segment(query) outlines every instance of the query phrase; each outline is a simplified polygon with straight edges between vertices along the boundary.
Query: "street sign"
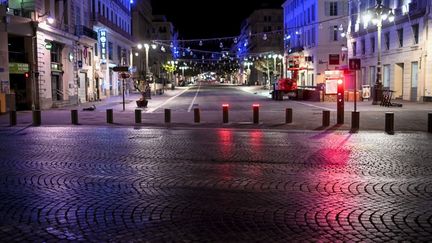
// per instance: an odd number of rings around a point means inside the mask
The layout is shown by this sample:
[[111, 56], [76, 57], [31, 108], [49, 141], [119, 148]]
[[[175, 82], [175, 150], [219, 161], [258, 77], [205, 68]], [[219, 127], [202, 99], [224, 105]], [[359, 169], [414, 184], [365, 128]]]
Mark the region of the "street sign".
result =
[[115, 72], [127, 72], [129, 71], [129, 67], [125, 66], [116, 66], [118, 67], [114, 67], [113, 70]]
[[130, 78], [130, 74], [128, 73], [121, 73], [120, 75], [122, 79], [126, 79]]
[[360, 59], [352, 58], [353, 59], [349, 59], [349, 69], [352, 70], [360, 70], [361, 68], [361, 61]]
[[339, 65], [340, 63], [340, 55], [338, 54], [329, 54], [329, 64], [332, 65]]

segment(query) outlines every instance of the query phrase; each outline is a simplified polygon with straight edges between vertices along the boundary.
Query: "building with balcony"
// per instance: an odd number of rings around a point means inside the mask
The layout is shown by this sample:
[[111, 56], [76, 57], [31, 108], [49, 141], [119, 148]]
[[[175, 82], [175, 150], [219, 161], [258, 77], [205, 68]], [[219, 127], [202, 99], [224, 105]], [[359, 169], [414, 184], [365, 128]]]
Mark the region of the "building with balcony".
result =
[[345, 34], [348, 22], [348, 0], [326, 0], [322, 1], [314, 0], [288, 0], [283, 4], [284, 12], [284, 41], [286, 65], [287, 72], [285, 76], [290, 77], [292, 74], [289, 63], [296, 63], [295, 68], [298, 73], [298, 86], [314, 86], [325, 82], [324, 71], [329, 70], [342, 69], [347, 66], [348, 60], [346, 45], [347, 40]]
[[[283, 54], [283, 10], [279, 7], [262, 5], [262, 8], [256, 10], [246, 19], [242, 22], [240, 35], [235, 46], [237, 55], [240, 60], [244, 60], [251, 56], [268, 55], [270, 54], [279, 55]], [[247, 70], [241, 70], [241, 74], [245, 73], [245, 75], [241, 75], [240, 82], [244, 83], [253, 84], [257, 83], [262, 84], [268, 83], [269, 77], [269, 73], [264, 70], [265, 69], [269, 70], [273, 65], [273, 60], [265, 61], [261, 62], [264, 69], [257, 67], [256, 65], [248, 66]], [[276, 71], [281, 69], [275, 69], [271, 73], [276, 75]], [[240, 66], [244, 69], [244, 64]]]
[[[385, 8], [390, 9], [395, 18], [393, 22], [387, 21], [383, 21], [381, 36], [382, 42], [381, 46], [382, 80], [383, 87], [394, 91], [393, 98], [404, 100], [417, 101], [431, 101], [432, 97], [432, 74], [427, 68], [432, 66], [432, 56], [427, 54], [427, 49], [432, 50], [432, 18], [431, 11], [432, 5], [431, 1], [413, 0], [384, 0], [382, 2]], [[375, 7], [378, 2], [374, 1], [359, 0], [350, 3], [350, 24], [348, 45], [350, 57], [361, 59], [361, 71], [358, 78], [361, 84], [373, 86], [376, 82], [377, 76], [378, 37], [377, 28], [373, 23], [365, 21], [365, 17], [368, 10]]]
[[98, 89], [98, 96], [101, 98], [114, 95], [118, 95], [122, 93], [122, 81], [117, 73], [113, 71], [113, 67], [120, 66], [127, 66], [131, 67], [132, 61], [132, 48], [135, 44], [132, 39], [132, 32], [131, 1], [111, 0], [91, 0], [91, 17], [93, 29], [98, 35], [98, 43], [94, 45], [95, 77], [95, 82]]
[[[134, 40], [137, 44], [141, 44], [146, 43], [150, 44], [151, 40], [152, 23], [153, 19], [152, 6], [150, 0], [144, 0], [140, 1], [135, 1], [132, 5], [132, 35]], [[137, 80], [144, 80], [146, 71], [145, 68], [146, 66], [145, 61], [146, 61], [144, 53], [139, 53], [144, 50], [138, 50], [137, 45], [132, 48], [136, 55], [133, 55], [133, 64], [135, 72], [133, 73], [133, 77]]]

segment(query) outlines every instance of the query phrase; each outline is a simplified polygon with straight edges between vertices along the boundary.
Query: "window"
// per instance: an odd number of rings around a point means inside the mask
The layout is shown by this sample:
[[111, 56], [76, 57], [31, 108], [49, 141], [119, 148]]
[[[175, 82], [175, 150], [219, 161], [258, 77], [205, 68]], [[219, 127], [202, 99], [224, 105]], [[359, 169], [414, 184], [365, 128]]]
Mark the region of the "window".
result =
[[51, 56], [51, 62], [60, 63], [61, 63], [61, 58], [62, 46], [58, 44], [51, 42], [52, 43], [52, 47], [50, 52]]
[[357, 42], [352, 42], [352, 44], [353, 56], [357, 56]]
[[120, 63], [121, 59], [121, 47], [119, 46], [117, 46], [117, 52], [118, 60]]
[[398, 37], [399, 47], [403, 47], [403, 29], [401, 28], [402, 29], [398, 29], [397, 32]]
[[315, 21], [315, 4], [312, 4], [311, 11], [311, 17], [312, 21]]
[[334, 41], [338, 41], [338, 26], [333, 26], [333, 35], [332, 40]]
[[390, 48], [390, 33], [388, 32], [384, 34], [384, 41], [386, 50], [389, 50]]
[[371, 37], [370, 39], [371, 47], [371, 53], [375, 53], [375, 37]]
[[362, 39], [361, 42], [361, 54], [364, 55], [365, 55], [366, 51], [366, 44], [364, 39]]
[[108, 42], [108, 58], [111, 60], [113, 60], [113, 44], [112, 42]]
[[337, 16], [338, 14], [338, 2], [330, 2], [329, 4], [330, 8], [330, 12], [329, 15], [332, 16]]
[[312, 38], [311, 36], [312, 40], [312, 45], [315, 45], [315, 41], [316, 37], [315, 35], [316, 35], [315, 31], [315, 27], [313, 27], [312, 32]]
[[98, 56], [98, 43], [95, 43], [94, 46], [94, 52], [95, 56]]
[[413, 36], [414, 40], [414, 44], [418, 44], [419, 42], [419, 24], [414, 24], [416, 25], [412, 25]]

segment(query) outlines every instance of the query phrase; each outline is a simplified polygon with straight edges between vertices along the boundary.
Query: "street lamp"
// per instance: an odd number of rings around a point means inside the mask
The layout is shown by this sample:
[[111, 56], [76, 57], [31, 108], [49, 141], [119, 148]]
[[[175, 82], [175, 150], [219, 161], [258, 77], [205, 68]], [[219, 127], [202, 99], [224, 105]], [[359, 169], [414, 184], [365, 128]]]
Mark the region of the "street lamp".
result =
[[373, 24], [377, 26], [377, 40], [378, 44], [377, 67], [377, 74], [376, 81], [373, 94], [373, 105], [377, 105], [382, 98], [382, 77], [381, 72], [382, 68], [381, 57], [381, 40], [382, 22], [388, 20], [389, 22], [393, 22], [395, 17], [394, 18], [393, 9], [385, 7], [382, 3], [382, 0], [376, 0], [376, 4], [373, 8], [369, 8], [363, 16], [363, 21], [366, 28], [370, 20]]
[[149, 43], [148, 45], [147, 43], [143, 45], [145, 49], [146, 59], [146, 67], [145, 65], [146, 69], [145, 71], [146, 79], [149, 71], [149, 63], [148, 65], [149, 59], [149, 47], [150, 49]]
[[247, 71], [246, 76], [247, 76], [247, 80], [244, 81], [248, 81], [245, 83], [249, 84], [250, 72], [251, 72], [250, 67], [250, 66], [254, 64], [251, 62], [246, 61], [245, 63], [244, 61], [244, 66], [247, 67]]

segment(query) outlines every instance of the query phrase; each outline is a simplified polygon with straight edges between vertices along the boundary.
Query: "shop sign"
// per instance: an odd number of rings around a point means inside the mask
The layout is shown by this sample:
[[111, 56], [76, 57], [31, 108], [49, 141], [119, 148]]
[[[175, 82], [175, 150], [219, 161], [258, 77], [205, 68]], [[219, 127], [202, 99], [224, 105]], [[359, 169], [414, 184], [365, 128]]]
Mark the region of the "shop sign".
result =
[[107, 49], [107, 34], [105, 30], [101, 30], [103, 31], [100, 31], [100, 38], [99, 38], [101, 49], [101, 61], [102, 63], [106, 63]]
[[9, 63], [9, 73], [12, 74], [23, 74], [27, 72], [29, 72], [29, 64], [25, 63]]

